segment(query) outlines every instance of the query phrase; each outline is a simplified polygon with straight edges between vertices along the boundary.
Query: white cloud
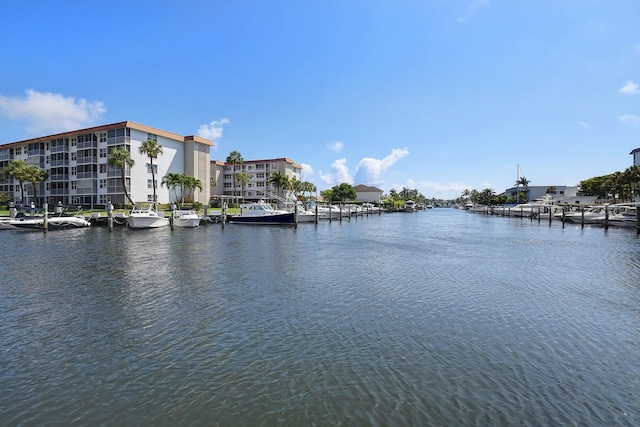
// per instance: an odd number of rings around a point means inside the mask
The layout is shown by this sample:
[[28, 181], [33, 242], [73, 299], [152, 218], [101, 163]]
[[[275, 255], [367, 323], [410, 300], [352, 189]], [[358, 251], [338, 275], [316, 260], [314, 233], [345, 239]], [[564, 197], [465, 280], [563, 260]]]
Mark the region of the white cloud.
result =
[[321, 180], [327, 185], [331, 186], [336, 185], [343, 183], [353, 184], [354, 180], [352, 176], [349, 173], [347, 162], [346, 158], [344, 158], [335, 160], [331, 167], [331, 172], [325, 174], [321, 171], [319, 171], [319, 175]]
[[590, 123], [583, 121], [578, 122], [578, 124], [581, 128], [586, 129], [590, 128]]
[[219, 120], [215, 120], [207, 124], [200, 125], [198, 132], [198, 136], [204, 137], [216, 143], [222, 137], [223, 133], [223, 126], [229, 123], [228, 118], [224, 118]]
[[377, 159], [366, 157], [360, 160], [356, 169], [356, 178], [359, 183], [371, 184], [379, 182], [380, 176], [385, 172], [400, 159], [407, 156], [410, 153], [406, 147], [401, 149], [393, 149], [391, 153], [382, 159]]
[[61, 94], [45, 92], [40, 92], [30, 89], [25, 91], [25, 97], [7, 97], [0, 95], [0, 115], [16, 121], [27, 121], [27, 131], [33, 134], [52, 133], [68, 131], [90, 126], [96, 124], [99, 119], [106, 111], [103, 103], [99, 101], [90, 102], [84, 99], [77, 99], [73, 97], [66, 97]]
[[472, 0], [468, 6], [464, 14], [457, 17], [456, 21], [460, 23], [466, 22], [472, 19], [479, 10], [489, 4], [489, 0]]
[[312, 166], [308, 164], [302, 163], [299, 165], [302, 166], [301, 176], [301, 180], [303, 181], [307, 181], [310, 177], [314, 175], [314, 170]]
[[619, 93], [622, 94], [631, 95], [635, 95], [640, 94], [640, 86], [636, 83], [632, 81], [628, 81], [623, 87], [619, 89]]
[[344, 146], [343, 142], [339, 141], [334, 141], [336, 142], [327, 143], [327, 147], [333, 151], [337, 153], [340, 153], [344, 147]]
[[622, 115], [618, 117], [619, 122], [627, 124], [638, 125], [640, 125], [640, 115]]

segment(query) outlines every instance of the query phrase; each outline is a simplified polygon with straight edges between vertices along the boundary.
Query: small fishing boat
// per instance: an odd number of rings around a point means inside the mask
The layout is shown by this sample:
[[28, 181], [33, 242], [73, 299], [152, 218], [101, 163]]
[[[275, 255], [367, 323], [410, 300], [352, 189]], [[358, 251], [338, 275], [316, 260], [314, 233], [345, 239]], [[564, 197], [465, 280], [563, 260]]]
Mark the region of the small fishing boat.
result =
[[194, 228], [200, 225], [201, 218], [194, 209], [187, 209], [183, 210], [175, 210], [173, 217], [174, 226], [179, 227], [190, 228]]
[[156, 228], [164, 227], [169, 225], [169, 218], [159, 215], [152, 205], [140, 208], [134, 207], [127, 218], [127, 225], [131, 228], [137, 229]]

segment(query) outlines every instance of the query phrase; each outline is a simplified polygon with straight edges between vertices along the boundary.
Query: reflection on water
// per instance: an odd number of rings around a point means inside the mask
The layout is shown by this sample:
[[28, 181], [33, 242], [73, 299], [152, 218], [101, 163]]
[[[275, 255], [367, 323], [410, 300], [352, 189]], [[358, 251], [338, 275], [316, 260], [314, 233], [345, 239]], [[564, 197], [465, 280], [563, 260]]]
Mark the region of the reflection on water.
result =
[[43, 234], [2, 232], [0, 299], [0, 369], [2, 380], [0, 422], [4, 425], [113, 425], [117, 424], [210, 425], [638, 425], [639, 373], [640, 240], [633, 231], [540, 224], [526, 220], [490, 217], [451, 210], [437, 209], [413, 214], [395, 214], [288, 228], [232, 225], [170, 230], [84, 229]]

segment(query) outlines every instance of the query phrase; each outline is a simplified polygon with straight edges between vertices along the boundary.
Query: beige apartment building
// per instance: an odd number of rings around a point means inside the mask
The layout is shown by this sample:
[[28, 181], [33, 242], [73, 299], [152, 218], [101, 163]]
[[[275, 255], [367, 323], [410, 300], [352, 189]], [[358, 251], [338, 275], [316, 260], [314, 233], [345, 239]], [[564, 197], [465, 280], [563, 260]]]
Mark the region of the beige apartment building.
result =
[[103, 206], [110, 201], [115, 205], [126, 203], [120, 169], [107, 166], [110, 151], [117, 147], [125, 147], [130, 153], [135, 165], [125, 170], [125, 182], [132, 199], [137, 203], [153, 202], [153, 182], [149, 157], [139, 153], [139, 146], [149, 139], [157, 141], [164, 151], [153, 162], [156, 184], [157, 202], [163, 204], [171, 203], [175, 197], [174, 192], [160, 185], [162, 177], [170, 173], [186, 174], [200, 180], [204, 186], [202, 191], [196, 189], [193, 194], [194, 200], [206, 204], [210, 198], [210, 148], [214, 145], [210, 140], [197, 136], [183, 136], [129, 121], [125, 121], [35, 138], [0, 145], [0, 172], [13, 160], [22, 160], [28, 164], [34, 164], [45, 170], [48, 176], [44, 182], [36, 184], [36, 188], [30, 183], [24, 183], [24, 200], [21, 200], [20, 184], [14, 179], [0, 177], [0, 191], [10, 194], [16, 204], [29, 204], [33, 202], [39, 207], [45, 202], [50, 204], [81, 205], [86, 207]]

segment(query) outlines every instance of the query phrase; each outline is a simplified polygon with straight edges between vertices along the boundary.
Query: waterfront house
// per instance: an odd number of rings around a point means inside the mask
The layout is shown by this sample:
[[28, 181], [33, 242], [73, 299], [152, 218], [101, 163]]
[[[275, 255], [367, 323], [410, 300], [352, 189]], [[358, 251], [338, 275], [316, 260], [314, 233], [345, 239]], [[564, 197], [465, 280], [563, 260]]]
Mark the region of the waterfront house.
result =
[[357, 195], [356, 201], [374, 203], [378, 204], [383, 193], [381, 189], [371, 186], [361, 184], [354, 187]]
[[633, 165], [638, 166], [640, 166], [640, 148], [637, 148], [633, 150], [629, 154], [633, 156]]

